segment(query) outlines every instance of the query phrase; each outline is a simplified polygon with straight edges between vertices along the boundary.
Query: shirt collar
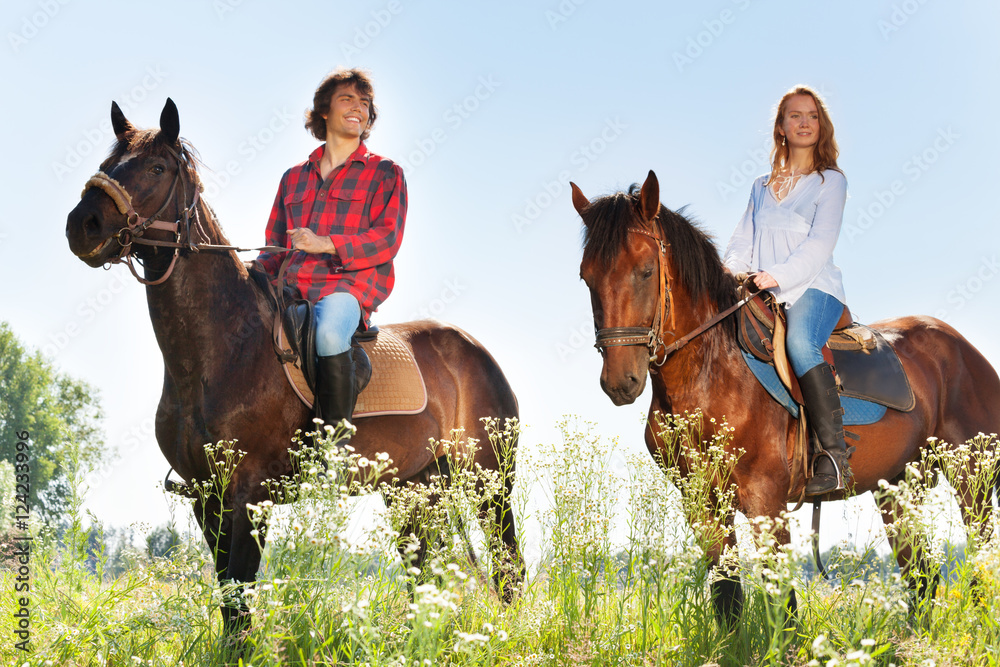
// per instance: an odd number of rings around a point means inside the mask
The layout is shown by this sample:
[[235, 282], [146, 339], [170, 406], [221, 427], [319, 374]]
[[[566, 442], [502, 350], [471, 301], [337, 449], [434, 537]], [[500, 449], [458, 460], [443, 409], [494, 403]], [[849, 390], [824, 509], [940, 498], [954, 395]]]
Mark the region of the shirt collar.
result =
[[[345, 164], [356, 161], [365, 164], [369, 161], [372, 155], [368, 150], [363, 140], [354, 152], [345, 160]], [[315, 149], [310, 155], [308, 160], [318, 171], [320, 168], [320, 161], [325, 153], [326, 145], [325, 143]]]

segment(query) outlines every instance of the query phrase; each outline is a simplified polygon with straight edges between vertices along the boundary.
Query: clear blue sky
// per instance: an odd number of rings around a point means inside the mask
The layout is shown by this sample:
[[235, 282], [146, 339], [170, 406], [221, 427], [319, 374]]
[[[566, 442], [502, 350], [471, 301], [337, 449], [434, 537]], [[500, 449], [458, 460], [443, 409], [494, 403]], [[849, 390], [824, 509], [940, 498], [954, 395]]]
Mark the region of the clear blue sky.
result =
[[589, 300], [578, 275], [581, 229], [567, 191], [570, 178], [592, 196], [625, 187], [655, 169], [666, 206], [687, 208], [724, 244], [745, 207], [751, 178], [766, 170], [762, 156], [776, 100], [792, 85], [805, 82], [827, 95], [851, 192], [835, 259], [843, 269], [850, 306], [862, 322], [917, 312], [944, 317], [999, 366], [1000, 237], [995, 200], [1000, 133], [997, 128], [1000, 8], [995, 3], [912, 0], [809, 3], [720, 0], [699, 3], [572, 0], [449, 3], [409, 0], [352, 3], [209, 0], [162, 3], [8, 0], [0, 11], [0, 67], [6, 89], [0, 115], [6, 158], [0, 166], [4, 205], [0, 223], [1, 316], [29, 347], [45, 351], [60, 369], [97, 387], [105, 407], [107, 443], [121, 452], [118, 462], [94, 479], [87, 506], [110, 524], [165, 521], [168, 507], [155, 487], [167, 469], [151, 432], [163, 371], [141, 288], [121, 266], [106, 272], [89, 268], [70, 254], [64, 235], [65, 217], [112, 142], [108, 112], [113, 99], [138, 126], [155, 125], [168, 95], [180, 108], [181, 134], [196, 145], [206, 165], [207, 196], [233, 242], [258, 245], [281, 173], [317, 145], [300, 123], [319, 79], [338, 65], [361, 66], [373, 73], [380, 112], [369, 146], [405, 165], [411, 203], [393, 293], [375, 318], [384, 323], [431, 315], [466, 328], [491, 350], [513, 383], [527, 428], [523, 446], [555, 439], [556, 418], [569, 413], [594, 421], [627, 451], [642, 451], [641, 423], [649, 397], [616, 409], [600, 390]]

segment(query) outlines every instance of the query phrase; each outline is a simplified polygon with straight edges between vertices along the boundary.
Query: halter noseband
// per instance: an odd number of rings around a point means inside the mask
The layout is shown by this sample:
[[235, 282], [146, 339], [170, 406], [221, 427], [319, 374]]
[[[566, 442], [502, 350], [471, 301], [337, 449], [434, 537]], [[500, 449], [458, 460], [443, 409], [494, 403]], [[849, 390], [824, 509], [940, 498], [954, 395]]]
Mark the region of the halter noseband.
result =
[[[672, 336], [675, 324], [672, 294], [667, 269], [666, 254], [669, 244], [660, 235], [635, 227], [629, 227], [627, 231], [644, 235], [654, 240], [658, 247], [658, 257], [659, 286], [658, 299], [660, 306], [650, 327], [615, 327], [596, 329], [596, 340], [595, 347], [605, 356], [607, 347], [643, 345], [650, 350], [650, 363], [661, 367], [668, 357], [663, 338], [664, 332], [663, 328], [669, 316], [669, 328], [665, 331]], [[663, 358], [658, 360], [657, 348], [664, 347]]]
[[[84, 184], [81, 199], [90, 188], [97, 188], [108, 194], [118, 209], [126, 218], [126, 225], [95, 248], [87, 257], [98, 255], [113, 239], [119, 243], [121, 250], [116, 258], [109, 260], [110, 264], [125, 262], [138, 281], [146, 285], [158, 285], [165, 281], [173, 271], [181, 248], [197, 249], [191, 241], [191, 214], [195, 217], [196, 229], [200, 230], [198, 207], [200, 188], [195, 187], [191, 203], [187, 206], [186, 181], [182, 176], [185, 166], [183, 158], [169, 146], [165, 146], [177, 163], [177, 170], [168, 193], [159, 209], [150, 217], [141, 217], [134, 208], [131, 196], [121, 184], [103, 171], [98, 171]], [[140, 276], [133, 265], [131, 252], [133, 244], [168, 247], [174, 248], [174, 254], [166, 271], [160, 278], [150, 281]], [[178, 181], [181, 185], [179, 204], [181, 218], [171, 222], [156, 219], [166, 208], [177, 190]], [[152, 229], [174, 233], [174, 242], [142, 238], [146, 231]], [[187, 244], [181, 243], [181, 225], [182, 221], [187, 235]]]

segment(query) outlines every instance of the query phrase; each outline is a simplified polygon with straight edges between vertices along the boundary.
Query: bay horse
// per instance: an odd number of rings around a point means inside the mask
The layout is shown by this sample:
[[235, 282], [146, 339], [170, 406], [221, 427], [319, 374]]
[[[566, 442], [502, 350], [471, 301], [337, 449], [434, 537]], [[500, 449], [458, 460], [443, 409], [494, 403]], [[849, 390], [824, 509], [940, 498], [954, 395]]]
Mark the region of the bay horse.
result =
[[[71, 251], [91, 267], [99, 267], [131, 252], [143, 263], [149, 313], [164, 363], [163, 389], [156, 416], [156, 439], [167, 462], [188, 484], [207, 481], [212, 472], [204, 445], [232, 439], [245, 452], [220, 500], [196, 500], [195, 512], [212, 553], [219, 582], [253, 583], [262, 556], [245, 506], [269, 499], [264, 483], [293, 473], [289, 450], [296, 429], [312, 430], [311, 413], [293, 391], [276, 356], [271, 337], [274, 302], [257, 287], [223, 233], [211, 208], [198, 195], [201, 189], [194, 148], [179, 136], [179, 113], [169, 98], [161, 113], [159, 129], [136, 129], [113, 102], [111, 119], [117, 141], [67, 219], [66, 233]], [[383, 481], [427, 483], [440, 470], [428, 439], [444, 440], [457, 429], [485, 444], [476, 450], [474, 461], [487, 470], [508, 470], [505, 487], [480, 509], [487, 535], [498, 535], [501, 544], [495, 545], [494, 582], [500, 594], [508, 600], [521, 584], [523, 567], [509, 501], [513, 476], [514, 446], [499, 454], [490, 446], [482, 419], [490, 416], [502, 423], [518, 416], [517, 400], [499, 365], [480, 343], [456, 327], [428, 320], [381, 326], [397, 335], [411, 348], [421, 370], [428, 393], [427, 407], [418, 414], [358, 417], [351, 447], [373, 461], [377, 453], [388, 453], [396, 470]], [[246, 609], [222, 605], [226, 633], [237, 633], [251, 627]]]
[[[684, 474], [684, 458], [667, 451], [654, 429], [655, 415], [700, 411], [705, 417], [732, 427], [732, 451], [744, 450], [729, 478], [736, 488], [736, 508], [750, 518], [761, 516], [776, 518], [802, 490], [804, 478], [793, 488], [788, 455], [796, 439], [796, 420], [765, 391], [745, 363], [737, 341], [735, 314], [722, 318], [716, 327], [700, 329], [738, 302], [736, 280], [726, 271], [712, 239], [684, 216], [661, 205], [657, 178], [651, 170], [642, 186], [589, 201], [577, 185], [571, 183], [572, 201], [586, 228], [580, 275], [590, 291], [598, 345], [604, 357], [599, 384], [616, 405], [632, 404], [643, 391], [648, 378], [653, 390], [644, 442], [659, 461], [678, 461]], [[851, 461], [854, 487], [823, 498], [837, 499], [878, 489], [880, 479], [897, 484], [908, 462], [918, 460], [929, 437], [959, 446], [980, 433], [1000, 433], [1000, 378], [988, 362], [967, 340], [945, 322], [930, 317], [910, 316], [880, 321], [872, 325], [891, 343], [902, 363], [917, 401], [910, 413], [889, 409], [879, 422], [849, 429], [861, 437]], [[711, 584], [716, 617], [732, 629], [743, 610], [743, 592], [739, 580], [722, 576]], [[933, 577], [920, 577], [920, 547], [900, 541], [889, 531], [901, 570], [916, 597], [933, 593]], [[963, 518], [969, 528], [988, 529], [975, 520], [992, 506], [992, 489], [976, 491], [960, 483], [956, 489]], [[705, 555], [717, 567], [724, 548], [736, 548], [736, 535], [731, 531]], [[895, 522], [899, 510], [887, 496], [879, 503], [886, 526]], [[731, 516], [715, 516], [719, 527], [733, 524]], [[789, 542], [787, 527], [775, 535], [783, 545]], [[794, 589], [787, 602], [790, 615], [796, 612]], [[994, 470], [990, 488], [999, 483]]]

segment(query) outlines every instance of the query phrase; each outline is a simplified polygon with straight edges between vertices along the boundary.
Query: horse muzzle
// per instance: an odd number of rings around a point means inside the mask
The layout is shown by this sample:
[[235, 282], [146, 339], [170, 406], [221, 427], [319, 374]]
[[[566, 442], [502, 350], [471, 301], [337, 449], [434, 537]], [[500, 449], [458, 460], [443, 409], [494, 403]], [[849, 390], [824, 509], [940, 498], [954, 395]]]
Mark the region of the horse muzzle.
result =
[[633, 403], [644, 391], [647, 377], [646, 368], [621, 371], [614, 373], [609, 373], [607, 363], [605, 363], [600, 382], [603, 390], [616, 406], [628, 405]]
[[90, 266], [99, 267], [116, 257], [120, 248], [117, 239], [113, 234], [109, 235], [99, 215], [82, 202], [69, 213], [67, 219], [66, 234], [70, 249], [76, 256]]

